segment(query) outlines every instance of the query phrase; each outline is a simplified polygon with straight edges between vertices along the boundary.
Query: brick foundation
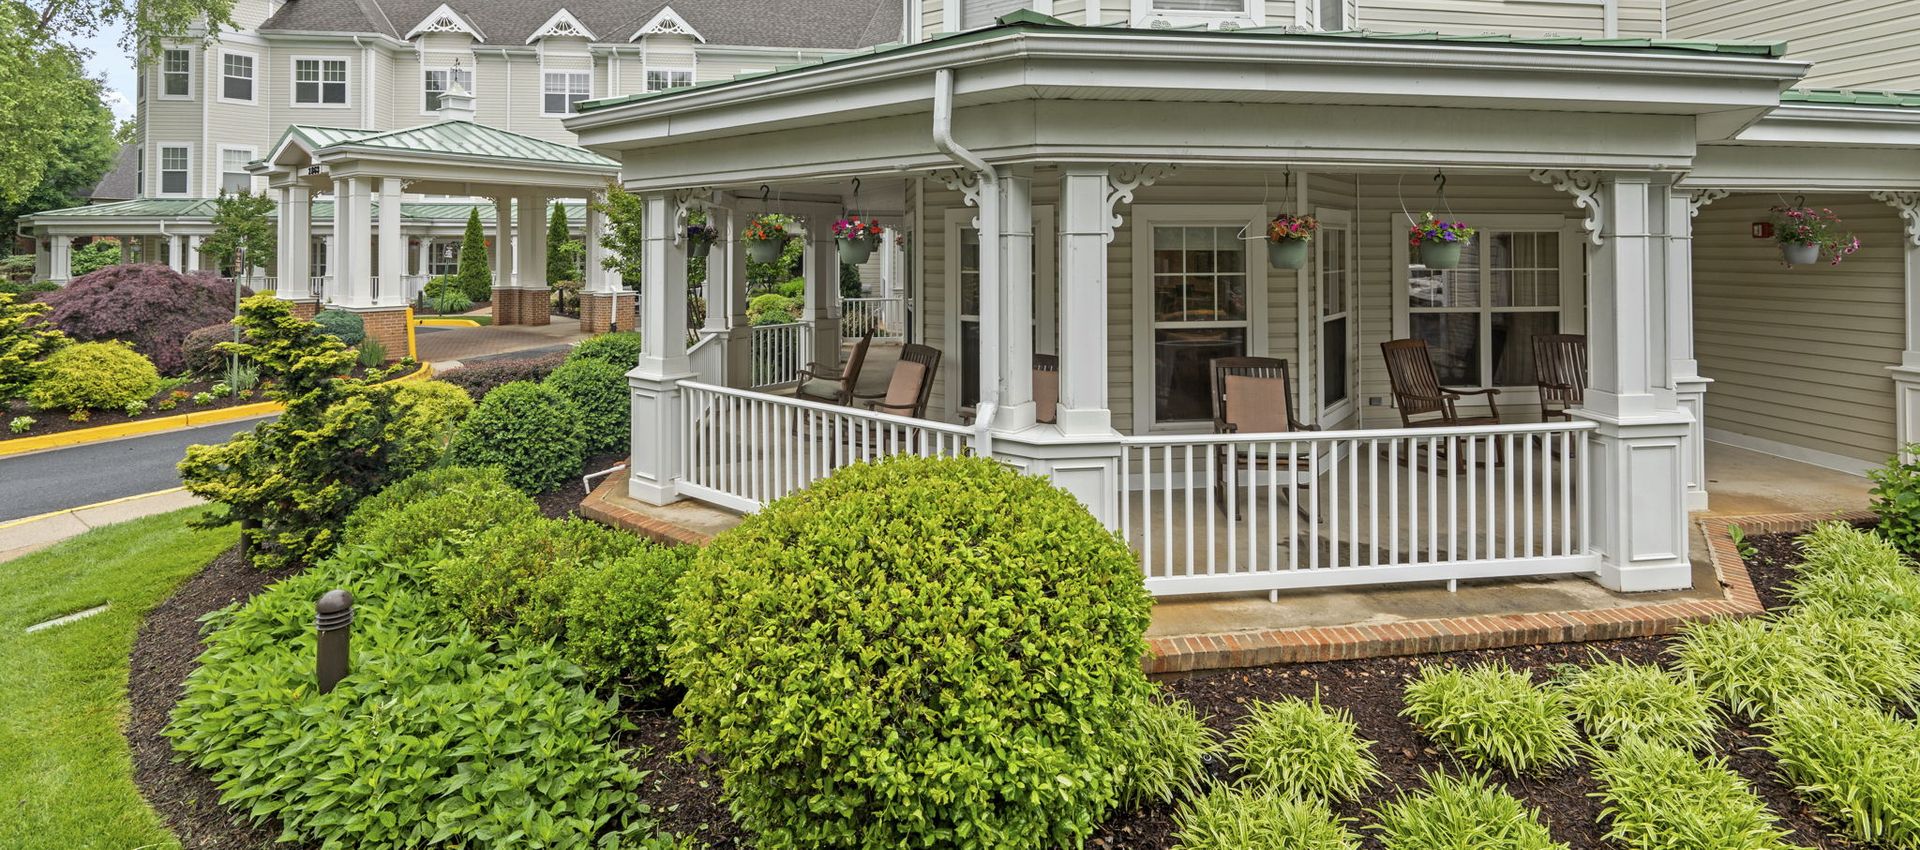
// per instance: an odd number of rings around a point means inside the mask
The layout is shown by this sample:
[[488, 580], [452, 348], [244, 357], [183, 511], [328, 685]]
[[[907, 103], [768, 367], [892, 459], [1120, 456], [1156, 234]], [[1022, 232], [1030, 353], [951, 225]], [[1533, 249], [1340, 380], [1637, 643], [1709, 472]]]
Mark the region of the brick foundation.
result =
[[492, 312], [495, 325], [520, 325], [543, 326], [551, 323], [551, 291], [547, 289], [495, 288], [492, 292]]
[[378, 341], [385, 349], [387, 362], [397, 361], [407, 356], [407, 312], [404, 308], [363, 311], [355, 311], [362, 317], [366, 338]]
[[617, 315], [617, 329], [621, 331], [637, 330], [638, 312], [638, 293], [623, 291], [615, 294], [597, 293], [583, 293], [580, 297], [580, 328], [583, 333], [594, 334], [605, 333], [614, 329], [612, 319]]
[[317, 314], [320, 308], [319, 302], [313, 299], [289, 300], [289, 306], [293, 315], [298, 318], [311, 321]]

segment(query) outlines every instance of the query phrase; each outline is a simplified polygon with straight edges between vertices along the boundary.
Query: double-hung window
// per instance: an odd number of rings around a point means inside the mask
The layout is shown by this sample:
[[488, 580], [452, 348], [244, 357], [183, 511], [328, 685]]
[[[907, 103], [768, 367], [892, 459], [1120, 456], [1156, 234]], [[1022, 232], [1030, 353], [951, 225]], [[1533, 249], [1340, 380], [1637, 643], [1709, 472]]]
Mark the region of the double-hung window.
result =
[[348, 82], [347, 59], [295, 59], [294, 64], [294, 102], [301, 105], [342, 106], [348, 104]]
[[1216, 358], [1247, 355], [1249, 335], [1247, 244], [1239, 238], [1240, 226], [1198, 226], [1154, 225], [1148, 235], [1152, 245], [1152, 338], [1154, 419], [1158, 422], [1198, 421], [1211, 419], [1209, 363]]
[[161, 62], [161, 95], [165, 97], [185, 98], [191, 96], [192, 59], [190, 50], [182, 48], [169, 48], [162, 51]]
[[459, 244], [449, 241], [430, 243], [427, 250], [428, 264], [428, 274], [436, 276], [456, 274], [458, 270], [458, 258]]
[[688, 86], [693, 83], [693, 72], [688, 69], [647, 69], [646, 74], [646, 90], [650, 92]]
[[184, 195], [189, 193], [189, 164], [191, 156], [189, 147], [182, 145], [162, 145], [160, 149], [160, 194], [169, 195]]
[[1356, 388], [1354, 303], [1356, 294], [1352, 269], [1350, 217], [1343, 211], [1321, 210], [1316, 213], [1323, 227], [1312, 244], [1319, 252], [1315, 317], [1318, 342], [1319, 419], [1323, 426], [1343, 419], [1350, 414]]
[[543, 74], [543, 114], [553, 116], [572, 114], [577, 111], [577, 104], [591, 98], [591, 73], [584, 71], [548, 71]]
[[424, 109], [429, 112], [438, 112], [442, 107], [442, 97], [446, 91], [450, 90], [454, 82], [458, 82], [463, 90], [473, 93], [473, 78], [471, 69], [455, 67], [443, 69], [429, 69], [424, 72]]
[[236, 194], [250, 191], [252, 187], [252, 175], [246, 171], [246, 166], [254, 157], [254, 150], [245, 148], [222, 148], [220, 153], [221, 157], [221, 191], [230, 194]]
[[1459, 267], [1440, 271], [1420, 266], [1415, 256], [1407, 266], [1404, 292], [1405, 336], [1426, 340], [1439, 381], [1446, 386], [1532, 388], [1536, 381], [1532, 337], [1583, 326], [1582, 255], [1562, 228], [1542, 226], [1485, 227], [1463, 251]]
[[1132, 0], [1135, 25], [1154, 27], [1205, 25], [1226, 29], [1261, 25], [1264, 21], [1264, 4], [1255, 0]]
[[222, 74], [221, 100], [250, 103], [254, 103], [255, 73], [255, 58], [247, 54], [227, 52], [221, 55]]

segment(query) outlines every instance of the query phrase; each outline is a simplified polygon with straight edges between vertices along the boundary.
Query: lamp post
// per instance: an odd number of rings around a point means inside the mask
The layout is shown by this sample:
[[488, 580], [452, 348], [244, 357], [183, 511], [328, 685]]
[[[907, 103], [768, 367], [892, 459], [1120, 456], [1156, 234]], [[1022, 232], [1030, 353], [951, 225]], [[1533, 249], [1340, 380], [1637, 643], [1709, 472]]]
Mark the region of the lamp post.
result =
[[[233, 256], [234, 286], [234, 318], [238, 320], [242, 295], [242, 282], [240, 276], [241, 271], [244, 267], [246, 251], [244, 245], [236, 245]], [[238, 373], [238, 353], [230, 353], [230, 366], [228, 378], [229, 390], [232, 395], [237, 398], [239, 390], [236, 382], [231, 379]], [[241, 341], [240, 326], [235, 322], [233, 328], [233, 342], [237, 344]]]

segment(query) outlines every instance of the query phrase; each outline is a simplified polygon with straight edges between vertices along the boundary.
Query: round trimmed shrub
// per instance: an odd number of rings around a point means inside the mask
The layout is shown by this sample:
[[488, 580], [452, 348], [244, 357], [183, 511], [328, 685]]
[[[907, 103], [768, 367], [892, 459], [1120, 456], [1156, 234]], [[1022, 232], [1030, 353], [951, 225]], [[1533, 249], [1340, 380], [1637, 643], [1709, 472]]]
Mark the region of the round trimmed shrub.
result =
[[1132, 552], [1066, 492], [986, 459], [897, 458], [849, 467], [768, 506], [703, 550], [676, 590], [669, 655], [672, 680], [687, 691], [677, 711], [688, 747], [716, 758], [732, 812], [762, 848], [875, 847], [1037, 848], [1079, 845], [1119, 800], [1129, 716], [1151, 692], [1139, 665], [1151, 606]]
[[197, 377], [213, 377], [222, 373], [230, 363], [229, 357], [217, 349], [218, 344], [233, 341], [235, 328], [229, 323], [222, 323], [193, 330], [180, 342], [185, 373]]
[[[122, 340], [147, 357], [162, 374], [177, 375], [187, 369], [182, 344], [189, 332], [232, 319], [235, 313], [234, 282], [210, 273], [181, 274], [161, 264], [112, 265], [73, 279], [68, 285], [39, 297], [53, 307], [44, 320], [78, 341]], [[242, 298], [253, 295], [252, 291], [242, 286]]]
[[568, 361], [589, 360], [599, 360], [620, 368], [624, 372], [636, 366], [642, 349], [640, 333], [632, 331], [622, 331], [597, 335], [580, 342], [568, 355]]
[[361, 501], [346, 521], [343, 541], [371, 549], [382, 562], [399, 563], [414, 561], [419, 554], [435, 549], [443, 558], [461, 554], [473, 537], [490, 528], [526, 523], [539, 519], [539, 510], [533, 500], [510, 485], [498, 467], [445, 466], [421, 472], [397, 482]]
[[623, 557], [582, 570], [573, 580], [564, 602], [565, 639], [562, 652], [597, 681], [614, 684], [644, 702], [657, 702], [667, 691], [665, 649], [670, 639], [668, 616], [676, 583], [689, 567], [697, 550], [690, 547], [668, 548], [644, 546]]
[[431, 569], [434, 592], [484, 634], [496, 634], [515, 629], [543, 640], [561, 637], [565, 631], [564, 608], [575, 580], [582, 572], [650, 545], [633, 535], [576, 516], [563, 520], [536, 518], [490, 528], [478, 535], [460, 556], [439, 562]]
[[577, 409], [589, 453], [616, 450], [628, 444], [631, 428], [631, 405], [630, 390], [624, 369], [598, 359], [576, 359], [566, 362], [545, 379], [545, 383], [567, 398]]
[[351, 347], [359, 345], [365, 338], [364, 321], [360, 315], [345, 310], [327, 309], [316, 314], [313, 321], [321, 327], [324, 333], [335, 338], [345, 345]]
[[481, 400], [452, 439], [448, 452], [457, 464], [500, 466], [511, 484], [528, 493], [541, 493], [580, 473], [585, 456], [585, 439], [578, 412], [567, 398], [552, 387], [517, 380], [494, 389]]
[[401, 412], [401, 432], [406, 440], [432, 446], [437, 450], [444, 450], [461, 423], [471, 412], [475, 404], [463, 389], [443, 381], [431, 380], [395, 382], [393, 390], [393, 402]]
[[123, 342], [90, 342], [65, 347], [51, 355], [42, 364], [39, 375], [25, 393], [29, 404], [39, 409], [90, 410], [124, 410], [134, 403], [147, 401], [160, 387], [160, 377], [152, 362]]

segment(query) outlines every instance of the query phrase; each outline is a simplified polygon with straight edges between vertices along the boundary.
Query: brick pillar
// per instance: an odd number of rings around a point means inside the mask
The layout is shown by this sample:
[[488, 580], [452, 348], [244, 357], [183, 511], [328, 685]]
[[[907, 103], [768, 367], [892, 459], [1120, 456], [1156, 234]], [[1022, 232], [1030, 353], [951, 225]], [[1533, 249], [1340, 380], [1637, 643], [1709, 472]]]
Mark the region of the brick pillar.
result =
[[355, 310], [362, 318], [367, 339], [378, 340], [385, 349], [388, 362], [396, 361], [407, 356], [407, 325], [405, 308], [395, 309]]
[[552, 290], [545, 288], [519, 290], [520, 303], [518, 308], [519, 324], [534, 326], [545, 326], [551, 324]]
[[319, 312], [320, 306], [318, 300], [306, 299], [300, 300], [290, 300], [289, 306], [293, 315], [298, 318], [311, 321]]
[[585, 293], [581, 294], [580, 327], [583, 333], [595, 334], [606, 333], [613, 329], [611, 319], [618, 313], [617, 329], [621, 331], [637, 330], [638, 314], [638, 294], [629, 292], [614, 293]]
[[497, 287], [492, 290], [492, 307], [493, 325], [498, 326], [521, 324], [519, 310], [518, 289], [504, 287]]

